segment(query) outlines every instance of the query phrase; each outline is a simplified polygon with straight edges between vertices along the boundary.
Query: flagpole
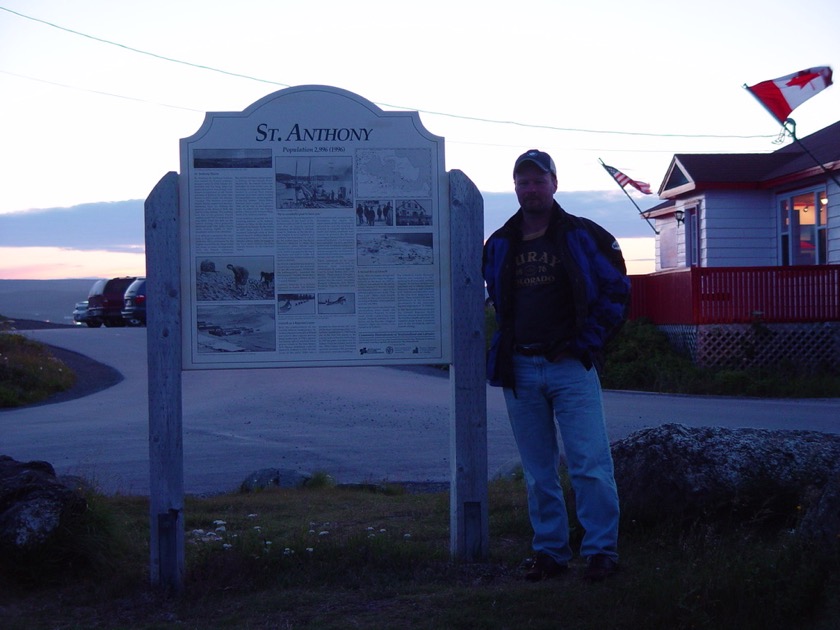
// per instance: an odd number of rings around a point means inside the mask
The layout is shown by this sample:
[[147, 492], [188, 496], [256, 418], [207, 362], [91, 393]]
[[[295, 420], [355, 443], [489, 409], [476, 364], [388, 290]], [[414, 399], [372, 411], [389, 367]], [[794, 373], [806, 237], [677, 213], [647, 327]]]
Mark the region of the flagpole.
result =
[[[747, 83], [742, 85], [764, 108], [775, 120], [781, 124], [783, 130], [788, 133], [794, 141], [837, 186], [840, 187], [840, 182], [830, 170], [819, 160], [810, 151], [801, 141], [796, 135], [796, 123], [794, 119], [788, 117], [783, 120], [768, 106], [764, 99], [760, 98]], [[831, 85], [831, 68], [825, 68], [828, 72], [828, 78], [823, 77], [827, 87]]]
[[[654, 233], [658, 235], [661, 233], [651, 223], [649, 219], [639, 207], [633, 198], [627, 193], [626, 189], [617, 182], [614, 177], [611, 177], [624, 193], [627, 197], [633, 204], [636, 208], [638, 212], [645, 220], [654, 232]], [[600, 163], [606, 170], [606, 166], [602, 159], [598, 158]]]
[[798, 146], [802, 148], [805, 152], [823, 171], [840, 189], [840, 182], [830, 170], [820, 161], [810, 151], [801, 141], [796, 135], [796, 124], [795, 120], [791, 118], [787, 118], [782, 124], [783, 129], [789, 133]]
[[767, 106], [763, 100], [756, 95], [750, 87], [746, 83], [741, 86], [745, 89], [758, 101], [768, 114], [769, 114], [776, 120], [784, 127], [784, 121], [780, 120], [778, 116]]

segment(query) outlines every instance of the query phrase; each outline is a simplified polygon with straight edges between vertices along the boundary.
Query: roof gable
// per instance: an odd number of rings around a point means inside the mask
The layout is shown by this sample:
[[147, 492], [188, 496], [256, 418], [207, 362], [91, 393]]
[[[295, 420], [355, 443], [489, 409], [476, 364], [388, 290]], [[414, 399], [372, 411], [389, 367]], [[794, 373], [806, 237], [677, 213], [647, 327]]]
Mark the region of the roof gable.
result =
[[711, 188], [761, 188], [780, 178], [786, 178], [817, 166], [815, 159], [822, 165], [840, 161], [840, 121], [832, 125], [769, 154], [746, 153], [742, 154], [675, 154], [659, 191], [660, 196], [671, 197], [688, 192]]

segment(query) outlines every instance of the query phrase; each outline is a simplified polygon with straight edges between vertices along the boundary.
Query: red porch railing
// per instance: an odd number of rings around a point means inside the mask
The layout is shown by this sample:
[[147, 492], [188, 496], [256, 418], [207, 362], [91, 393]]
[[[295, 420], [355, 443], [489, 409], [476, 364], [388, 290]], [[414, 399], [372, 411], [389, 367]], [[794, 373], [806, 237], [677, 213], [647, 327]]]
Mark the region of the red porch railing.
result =
[[687, 324], [691, 325], [737, 323], [748, 323], [757, 319], [769, 323], [821, 322], [840, 321], [840, 265], [763, 267], [690, 268], [631, 277], [632, 291], [630, 318], [646, 317], [656, 324]]

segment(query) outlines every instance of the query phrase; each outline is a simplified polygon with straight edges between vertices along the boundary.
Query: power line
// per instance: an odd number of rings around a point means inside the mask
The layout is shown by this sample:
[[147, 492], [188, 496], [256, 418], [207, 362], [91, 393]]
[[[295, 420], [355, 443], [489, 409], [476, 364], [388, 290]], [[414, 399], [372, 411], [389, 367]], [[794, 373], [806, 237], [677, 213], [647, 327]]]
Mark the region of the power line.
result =
[[42, 83], [68, 89], [92, 93], [99, 95], [128, 100], [170, 108], [201, 113], [205, 113], [205, 110], [196, 109], [133, 97], [116, 94], [109, 92], [102, 91], [85, 88], [19, 74], [0, 69], [0, 73], [19, 78]]
[[[413, 110], [424, 114], [492, 124], [507, 125], [529, 128], [568, 132], [613, 135], [674, 138], [746, 139], [771, 138], [775, 135], [733, 135], [660, 133], [561, 127], [552, 125], [528, 123], [511, 120], [501, 120], [407, 107], [384, 103], [375, 102], [377, 106], [401, 110]], [[292, 86], [288, 84], [205, 65], [182, 60], [137, 48], [88, 34], [0, 6], [0, 10], [60, 30], [101, 43], [121, 48], [128, 51], [165, 61], [225, 75], [287, 88]], [[104, 92], [99, 93], [118, 97], [120, 96]]]
[[136, 53], [149, 56], [161, 60], [236, 77], [279, 86], [284, 87], [291, 87], [290, 85], [243, 74], [185, 61], [143, 50], [102, 38], [77, 31], [54, 23], [17, 12], [1, 6], [0, 9], [26, 19], [46, 25], [63, 31], [102, 43], [118, 47]]

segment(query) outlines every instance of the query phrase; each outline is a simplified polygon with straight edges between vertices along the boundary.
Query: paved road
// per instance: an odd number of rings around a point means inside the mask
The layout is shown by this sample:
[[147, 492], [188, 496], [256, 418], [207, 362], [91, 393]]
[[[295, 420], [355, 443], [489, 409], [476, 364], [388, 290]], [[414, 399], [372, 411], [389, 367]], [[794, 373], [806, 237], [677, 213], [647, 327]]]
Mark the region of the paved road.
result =
[[[190, 371], [183, 374], [183, 413], [185, 489], [189, 495], [233, 491], [252, 471], [270, 467], [331, 474], [338, 482], [423, 481], [445, 482], [449, 480], [449, 379], [436, 371], [378, 367]], [[144, 328], [67, 328], [23, 331], [29, 337], [86, 355], [119, 370], [126, 378], [107, 389], [77, 400], [0, 412], [0, 453], [22, 461], [47, 460], [62, 474], [77, 474], [93, 480], [107, 493], [149, 494], [146, 332]], [[673, 422], [694, 426], [717, 425], [735, 427], [793, 428], [840, 433], [840, 399], [802, 400], [766, 400], [677, 396], [626, 392], [604, 392], [610, 438], [617, 441], [638, 429]], [[488, 387], [488, 459], [490, 476], [511, 468], [518, 460], [500, 390]]]

